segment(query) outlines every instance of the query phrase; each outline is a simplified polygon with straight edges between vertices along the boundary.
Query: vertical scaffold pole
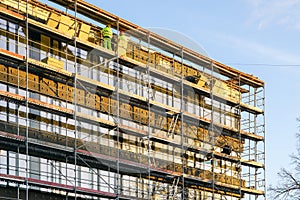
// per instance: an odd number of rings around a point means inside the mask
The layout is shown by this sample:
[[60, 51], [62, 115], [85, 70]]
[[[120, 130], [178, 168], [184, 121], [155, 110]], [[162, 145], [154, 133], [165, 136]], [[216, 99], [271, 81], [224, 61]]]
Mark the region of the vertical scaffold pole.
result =
[[210, 66], [211, 72], [210, 77], [211, 75], [210, 88], [211, 106], [211, 121], [210, 130], [208, 130], [208, 134], [212, 134], [212, 145], [211, 152], [210, 152], [212, 156], [211, 159], [212, 177], [212, 199], [215, 199], [215, 172], [214, 155], [214, 149], [213, 145], [215, 144], [215, 140], [214, 125], [214, 91], [213, 93], [214, 81], [213, 77], [214, 75], [214, 66], [212, 61], [211, 59]]
[[74, 134], [74, 140], [75, 138], [74, 147], [74, 188], [74, 192], [75, 194], [74, 199], [77, 200], [77, 159], [77, 138], [78, 134], [77, 112], [77, 76], [78, 72], [77, 59], [77, 47], [76, 32], [78, 24], [77, 23], [77, 0], [75, 0], [74, 2], [74, 6], [75, 24], [74, 29], [75, 29], [73, 38], [74, 40], [74, 47], [75, 55], [74, 70], [75, 74], [74, 79], [74, 127], [75, 125]]
[[[17, 104], [17, 120], [16, 118], [17, 124], [17, 134], [19, 137], [20, 133], [20, 106], [21, 108], [20, 104]], [[19, 45], [20, 41], [19, 25], [18, 23], [17, 29], [18, 27], [17, 34], [17, 51], [18, 55], [20, 53], [20, 49], [18, 45]], [[19, 164], [18, 162], [20, 158], [20, 149], [18, 145], [17, 152], [17, 169], [19, 169]], [[18, 84], [17, 93], [18, 95], [20, 91], [19, 88], [20, 83], [19, 85], [20, 80], [19, 75], [19, 64], [18, 66]], [[18, 184], [17, 191], [17, 198], [20, 199], [20, 184]], [[7, 123], [9, 120], [9, 104], [7, 101]], [[19, 12], [19, 8], [20, 2], [18, 2], [18, 14]], [[9, 86], [6, 86], [7, 91], [9, 91]], [[16, 172], [18, 173], [17, 175], [19, 176], [19, 170]], [[7, 167], [8, 169], [10, 168], [8, 167]], [[8, 161], [7, 163], [9, 163]], [[9, 174], [8, 172], [7, 174]]]
[[[117, 185], [116, 190], [117, 198], [115, 199], [119, 200], [119, 196], [121, 195], [121, 189], [123, 189], [119, 186], [123, 185], [120, 183], [122, 182], [120, 172], [120, 147], [121, 149], [123, 145], [120, 144], [120, 131], [119, 127], [120, 119], [120, 99], [119, 90], [121, 87], [120, 82], [121, 84], [120, 77], [121, 79], [120, 73], [121, 67], [119, 61], [119, 50], [118, 52], [119, 46], [119, 42], [117, 38], [117, 44], [115, 45], [116, 49], [115, 53], [117, 58], [117, 77], [116, 82], [117, 108], [117, 130], [116, 128], [117, 134], [117, 145], [118, 149], [117, 154], [117, 182], [116, 180]], [[119, 21], [118, 19], [116, 23], [118, 36], [120, 35], [119, 25]]]
[[[150, 92], [151, 86], [150, 71], [149, 58], [148, 60], [147, 63], [146, 75], [147, 73], [147, 83], [148, 81], [147, 90], [147, 97], [148, 115], [148, 126], [147, 130], [148, 134], [147, 133], [148, 145], [148, 182], [148, 199], [151, 199], [151, 191], [150, 191], [152, 187], [151, 186], [150, 182], [151, 170], [151, 146], [150, 139], [151, 135], [150, 124], [150, 110], [151, 112], [150, 105]], [[149, 57], [150, 59], [150, 51], [149, 53], [150, 45], [150, 34], [148, 31], [147, 36], [148, 54], [148, 59]]]
[[264, 137], [263, 144], [263, 167], [264, 165], [263, 171], [263, 175], [264, 181], [263, 179], [264, 183], [263, 182], [264, 186], [264, 199], [266, 199], [266, 194], [267, 190], [265, 185], [266, 181], [266, 172], [265, 167], [266, 163], [264, 162], [266, 162], [265, 158], [266, 148], [266, 142], [265, 144], [266, 139], [265, 136], [266, 138], [265, 127], [265, 89], [263, 85], [263, 94], [262, 99], [263, 97], [262, 104], [263, 104], [262, 107], [264, 112], [263, 115], [263, 139]]
[[[239, 100], [238, 105], [238, 112], [239, 116], [238, 127], [239, 146], [241, 146], [242, 142], [241, 132], [242, 116], [241, 106], [242, 96]], [[240, 181], [238, 182], [240, 182], [239, 187], [239, 196], [242, 197], [242, 170], [239, 170], [239, 177]], [[238, 80], [239, 92], [241, 92], [241, 81], [240, 74], [238, 74]], [[241, 153], [239, 154], [238, 154], [239, 156], [238, 161], [238, 165], [241, 169], [242, 168], [241, 159], [241, 155], [242, 157]], [[250, 120], [250, 115], [249, 118]]]
[[[255, 141], [254, 146], [254, 159], [257, 163], [258, 161], [258, 141]], [[256, 189], [258, 189], [258, 168], [255, 168], [254, 181], [255, 190]], [[253, 125], [254, 132], [256, 135], [258, 131], [257, 130], [257, 118], [258, 114], [254, 114]], [[253, 101], [253, 106], [256, 107], [257, 107], [257, 88], [254, 88]], [[257, 195], [255, 195], [255, 199], [258, 199], [259, 196]]]
[[25, 20], [26, 28], [26, 53], [25, 57], [26, 73], [26, 112], [26, 136], [25, 140], [26, 156], [26, 168], [25, 166], [26, 176], [25, 180], [26, 188], [26, 200], [29, 200], [29, 186], [28, 182], [29, 176], [29, 167], [28, 142], [28, 135], [29, 117], [29, 113], [28, 100], [29, 96], [28, 85], [28, 66], [29, 48], [29, 43], [28, 39], [29, 35], [28, 16], [28, 0], [26, 0], [26, 22]]
[[[181, 155], [183, 155], [184, 152], [183, 145], [184, 138], [183, 134], [184, 134], [183, 124], [183, 120], [184, 116], [183, 115], [183, 111], [185, 108], [184, 98], [184, 94], [183, 73], [183, 64], [184, 60], [183, 55], [183, 46], [180, 50], [181, 64], [181, 72], [180, 87], [181, 99], [180, 112], [181, 124], [180, 122], [181, 136]], [[184, 196], [185, 190], [184, 181], [184, 177], [182, 174], [182, 184], [181, 199], [185, 200], [185, 194]], [[184, 160], [183, 156], [182, 156], [181, 160], [182, 164], [182, 170], [184, 170]], [[178, 178], [180, 178], [179, 176]], [[175, 199], [175, 196], [174, 197]]]

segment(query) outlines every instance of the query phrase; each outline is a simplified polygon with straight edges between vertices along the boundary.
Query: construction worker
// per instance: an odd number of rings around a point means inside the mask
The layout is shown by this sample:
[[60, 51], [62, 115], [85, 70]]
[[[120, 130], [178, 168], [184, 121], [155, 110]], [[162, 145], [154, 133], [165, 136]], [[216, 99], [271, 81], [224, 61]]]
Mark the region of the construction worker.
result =
[[112, 36], [113, 38], [113, 33], [111, 29], [111, 25], [109, 24], [108, 23], [106, 27], [102, 29], [103, 40], [104, 44], [103, 43], [104, 48], [106, 48], [110, 50], [112, 50], [111, 42]]
[[120, 33], [118, 40], [118, 54], [121, 58], [122, 57], [126, 56], [127, 47], [129, 39], [129, 37], [124, 33], [125, 32], [121, 30]]

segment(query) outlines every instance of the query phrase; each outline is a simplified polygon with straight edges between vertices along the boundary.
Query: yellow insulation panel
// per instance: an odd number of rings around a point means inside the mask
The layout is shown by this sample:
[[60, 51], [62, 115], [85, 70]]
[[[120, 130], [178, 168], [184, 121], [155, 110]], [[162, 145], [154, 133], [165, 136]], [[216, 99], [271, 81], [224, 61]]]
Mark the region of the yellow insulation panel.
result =
[[68, 35], [69, 36], [73, 36], [75, 32], [75, 28], [74, 30], [75, 25], [75, 21], [71, 18], [69, 16], [63, 15], [62, 14], [59, 25], [58, 26], [58, 30]]
[[50, 50], [50, 37], [46, 36], [42, 34], [41, 35], [41, 50], [46, 51], [44, 52], [49, 52]]
[[64, 62], [51, 57], [47, 57], [45, 58], [41, 61], [49, 65], [57, 68], [62, 69], [64, 68]]
[[[50, 12], [44, 9], [31, 4], [28, 4], [28, 14], [32, 16], [46, 21], [47, 20], [50, 13]], [[5, 0], [1, 0], [0, 2], [4, 4], [17, 10], [19, 10], [24, 13], [26, 13], [27, 8], [26, 3], [26, 1], [21, 1]]]
[[91, 27], [91, 26], [84, 23], [81, 23], [79, 32], [78, 37], [83, 40], [87, 40], [86, 41], [88, 40]]
[[7, 72], [8, 70], [6, 66], [1, 64], [0, 65], [0, 80], [5, 81], [7, 81]]
[[46, 24], [51, 27], [53, 28], [57, 28], [58, 25], [61, 19], [61, 16], [60, 15], [53, 12], [50, 14], [50, 15]]

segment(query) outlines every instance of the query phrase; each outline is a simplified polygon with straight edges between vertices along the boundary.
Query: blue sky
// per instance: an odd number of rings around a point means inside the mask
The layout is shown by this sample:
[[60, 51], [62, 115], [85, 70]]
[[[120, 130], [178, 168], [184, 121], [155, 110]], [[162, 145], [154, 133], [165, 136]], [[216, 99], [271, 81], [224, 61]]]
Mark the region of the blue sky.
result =
[[267, 151], [267, 184], [274, 184], [278, 181], [276, 174], [281, 167], [289, 167], [291, 163], [289, 157], [295, 150], [296, 141], [295, 136], [299, 123], [295, 120], [300, 114], [300, 107], [298, 103], [300, 99], [299, 91], [300, 83], [300, 47], [299, 43], [300, 23], [300, 0], [234, 0], [222, 1], [218, 0], [204, 1], [189, 0], [185, 1], [163, 0], [142, 1], [138, 0], [124, 1], [111, 0], [107, 1], [101, 0], [94, 1], [86, 0], [99, 7], [143, 27], [160, 27], [181, 32], [201, 44], [211, 57], [221, 62], [263, 79], [266, 83], [266, 129], [267, 139], [266, 143]]

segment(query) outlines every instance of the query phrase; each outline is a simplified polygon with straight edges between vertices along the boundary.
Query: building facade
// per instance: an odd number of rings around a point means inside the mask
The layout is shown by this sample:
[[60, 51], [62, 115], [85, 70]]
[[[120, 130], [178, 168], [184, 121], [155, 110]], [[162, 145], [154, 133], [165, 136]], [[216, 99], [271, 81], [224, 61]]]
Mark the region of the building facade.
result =
[[[67, 1], [57, 0], [46, 1], [0, 0], [0, 164], [0, 197], [10, 199], [140, 199], [163, 200], [187, 199], [192, 200], [214, 199], [218, 200], [257, 199], [265, 199], [265, 155], [264, 82], [256, 77], [239, 71], [207, 57], [94, 6], [82, 0]], [[111, 40], [112, 50], [103, 47], [104, 37], [102, 30], [107, 24], [111, 25], [113, 36]]]

